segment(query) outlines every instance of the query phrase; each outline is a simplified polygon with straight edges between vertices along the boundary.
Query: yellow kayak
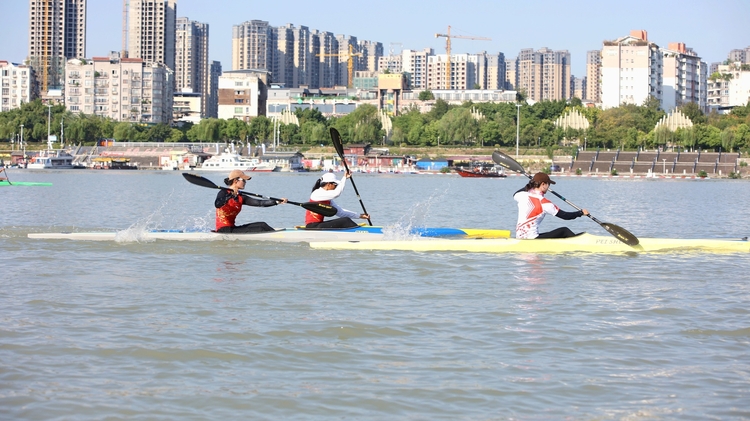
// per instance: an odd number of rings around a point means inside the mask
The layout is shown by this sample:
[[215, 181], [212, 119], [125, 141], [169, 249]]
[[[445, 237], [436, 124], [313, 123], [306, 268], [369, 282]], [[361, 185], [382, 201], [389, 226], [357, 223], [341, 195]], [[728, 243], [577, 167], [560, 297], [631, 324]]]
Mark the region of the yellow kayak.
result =
[[424, 238], [402, 241], [350, 241], [310, 242], [310, 248], [332, 250], [389, 250], [423, 252], [443, 251], [454, 252], [502, 253], [569, 253], [573, 252], [592, 253], [661, 253], [680, 252], [725, 253], [750, 253], [750, 243], [747, 238], [731, 240], [721, 239], [697, 239], [641, 238], [638, 246], [628, 246], [612, 236], [598, 236], [585, 233], [575, 237], [560, 239], [544, 239], [524, 240], [512, 238], [480, 239], [444, 239]]

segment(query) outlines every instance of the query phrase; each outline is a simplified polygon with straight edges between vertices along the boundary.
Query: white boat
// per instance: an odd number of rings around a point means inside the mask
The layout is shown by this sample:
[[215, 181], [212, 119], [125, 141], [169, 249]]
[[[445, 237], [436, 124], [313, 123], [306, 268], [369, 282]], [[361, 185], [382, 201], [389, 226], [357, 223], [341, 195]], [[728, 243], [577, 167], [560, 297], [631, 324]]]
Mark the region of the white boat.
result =
[[[302, 227], [289, 228], [268, 232], [240, 234], [224, 234], [207, 231], [169, 230], [147, 230], [127, 229], [122, 231], [92, 232], [28, 233], [28, 238], [35, 239], [58, 240], [101, 241], [130, 242], [145, 242], [158, 240], [175, 241], [262, 241], [285, 242], [358, 241], [378, 241], [398, 235], [384, 233], [383, 227], [360, 226], [355, 228], [345, 229], [306, 229]], [[452, 238], [508, 238], [511, 232], [507, 230], [436, 228], [413, 228], [406, 236], [414, 236]]]
[[243, 157], [235, 152], [225, 151], [206, 160], [199, 166], [194, 168], [194, 170], [203, 171], [229, 172], [235, 169], [250, 172], [279, 172], [282, 168], [272, 163], [262, 161], [257, 158], [251, 158]]
[[28, 169], [71, 169], [75, 168], [73, 163], [74, 157], [66, 152], [58, 150], [57, 151], [51, 150], [40, 151], [38, 155], [30, 158], [31, 159], [27, 166]]

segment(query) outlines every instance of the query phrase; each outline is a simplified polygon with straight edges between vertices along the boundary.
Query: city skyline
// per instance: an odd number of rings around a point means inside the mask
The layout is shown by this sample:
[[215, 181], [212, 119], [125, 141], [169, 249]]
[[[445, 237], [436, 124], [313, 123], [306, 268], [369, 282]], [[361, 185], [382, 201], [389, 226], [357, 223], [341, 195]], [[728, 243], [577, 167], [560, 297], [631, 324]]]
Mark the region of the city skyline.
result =
[[[241, 0], [219, 0], [212, 2], [193, 0], [177, 0], [177, 16], [209, 24], [211, 28], [210, 59], [220, 61], [225, 69], [230, 69], [232, 61], [232, 26], [253, 19], [265, 20], [275, 27], [288, 24], [353, 36], [359, 39], [382, 42], [386, 56], [391, 47], [416, 50], [433, 47], [436, 54], [445, 54], [445, 38], [435, 38], [435, 33], [444, 33], [450, 24], [454, 35], [492, 38], [492, 42], [454, 39], [452, 53], [503, 52], [507, 58], [515, 57], [523, 48], [561, 50], [569, 50], [572, 58], [572, 74], [580, 78], [586, 74], [586, 51], [602, 49], [602, 41], [615, 39], [628, 34], [630, 30], [641, 29], [648, 31], [649, 40], [663, 47], [672, 42], [681, 42], [696, 51], [705, 63], [724, 61], [731, 49], [747, 47], [750, 43], [747, 29], [743, 29], [742, 19], [750, 13], [750, 3], [744, 0], [722, 0], [712, 3], [694, 1], [681, 3], [672, 1], [655, 4], [642, 0], [629, 3], [627, 8], [619, 8], [618, 3], [587, 0], [571, 5], [548, 0], [514, 4], [498, 4], [476, 0], [458, 3], [439, 0], [431, 3], [427, 10], [419, 3], [406, 3], [386, 0], [367, 10], [366, 15], [340, 0], [320, 1], [312, 11], [308, 2], [291, 1], [286, 8], [267, 2], [249, 7]], [[116, 0], [117, 7], [112, 7], [113, 0], [88, 0], [86, 49], [88, 57], [101, 56], [121, 49], [122, 23], [121, 2]], [[0, 59], [21, 63], [28, 57], [29, 0], [10, 0], [0, 4], [0, 24], [13, 41], [0, 43]], [[711, 16], [721, 17], [719, 25], [705, 19]]]

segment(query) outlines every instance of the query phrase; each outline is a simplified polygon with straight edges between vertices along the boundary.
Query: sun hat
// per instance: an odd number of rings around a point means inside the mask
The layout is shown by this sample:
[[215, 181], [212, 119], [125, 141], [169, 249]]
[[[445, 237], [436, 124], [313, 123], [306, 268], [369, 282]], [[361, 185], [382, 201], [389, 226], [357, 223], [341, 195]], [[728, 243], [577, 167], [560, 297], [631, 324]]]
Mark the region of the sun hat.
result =
[[339, 180], [336, 177], [334, 173], [325, 173], [321, 178], [321, 183], [332, 183], [339, 184]]
[[230, 172], [228, 177], [231, 181], [232, 180], [240, 178], [246, 180], [252, 179], [251, 178], [251, 176], [245, 174], [243, 171], [235, 169]]
[[545, 173], [541, 172], [535, 174], [532, 180], [534, 182], [538, 184], [546, 183], [549, 184], [556, 184], [555, 182], [551, 180], [549, 176]]

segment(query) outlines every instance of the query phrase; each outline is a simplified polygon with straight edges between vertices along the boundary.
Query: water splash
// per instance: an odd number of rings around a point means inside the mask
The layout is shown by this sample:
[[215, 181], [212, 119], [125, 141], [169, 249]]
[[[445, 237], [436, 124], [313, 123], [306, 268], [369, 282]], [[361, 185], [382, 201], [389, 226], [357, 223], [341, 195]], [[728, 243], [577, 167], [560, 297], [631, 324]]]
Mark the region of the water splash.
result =
[[210, 225], [213, 221], [214, 213], [211, 209], [204, 216], [196, 217], [190, 217], [179, 223], [173, 223], [171, 228], [162, 228], [166, 219], [170, 215], [163, 209], [167, 208], [174, 192], [172, 192], [160, 206], [150, 214], [138, 220], [126, 229], [119, 231], [115, 234], [115, 241], [120, 243], [137, 242], [151, 242], [156, 241], [147, 234], [154, 231], [197, 232], [207, 232], [214, 228]]
[[426, 229], [426, 220], [430, 214], [431, 207], [435, 204], [443, 200], [449, 190], [447, 186], [442, 192], [437, 190], [429, 197], [423, 201], [417, 202], [409, 209], [407, 213], [399, 218], [394, 224], [388, 225], [383, 227], [384, 240], [415, 240], [421, 238], [419, 231]]

